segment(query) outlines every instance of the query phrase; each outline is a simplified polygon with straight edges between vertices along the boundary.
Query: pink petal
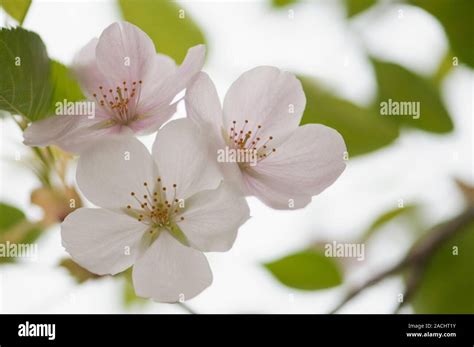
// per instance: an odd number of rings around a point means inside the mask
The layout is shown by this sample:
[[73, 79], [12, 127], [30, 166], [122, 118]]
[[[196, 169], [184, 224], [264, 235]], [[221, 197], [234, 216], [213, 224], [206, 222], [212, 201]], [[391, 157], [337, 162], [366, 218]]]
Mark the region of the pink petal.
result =
[[102, 86], [106, 91], [114, 86], [107, 80], [107, 79], [97, 65], [96, 56], [96, 48], [99, 41], [97, 38], [94, 38], [75, 55], [72, 66], [75, 77], [78, 81], [84, 93], [88, 98], [93, 100], [93, 93], [99, 93], [99, 86]]
[[162, 82], [151, 87], [153, 97], [141, 101], [138, 109], [138, 113], [144, 115], [153, 115], [155, 110], [171, 103], [177, 94], [189, 86], [202, 68], [205, 58], [205, 45], [198, 45], [189, 49], [187, 54], [182, 64], [178, 68], [175, 73], [170, 75]]
[[306, 103], [306, 99], [300, 82], [293, 74], [281, 71], [275, 67], [261, 66], [244, 73], [232, 84], [224, 100], [224, 124], [227, 131], [232, 127], [235, 120], [235, 129], [240, 130], [245, 126], [245, 131], [251, 130], [255, 135], [259, 124], [262, 128], [257, 132], [261, 138], [274, 137], [273, 143], [284, 141], [299, 125]]
[[56, 145], [69, 152], [77, 153], [87, 146], [93, 141], [100, 138], [104, 135], [115, 131], [115, 128], [100, 128], [99, 125], [102, 121], [101, 119], [90, 119], [86, 116], [54, 116], [30, 124], [28, 128], [23, 133], [25, 145], [42, 147], [50, 145]]
[[[149, 36], [136, 26], [127, 22], [117, 22], [106, 28], [101, 35], [97, 44], [96, 53], [97, 64], [100, 70], [114, 87], [121, 86], [123, 81], [131, 83], [134, 81], [145, 80], [154, 66], [156, 53], [154, 45]], [[146, 85], [145, 81], [142, 82]]]
[[[136, 201], [136, 197], [143, 200], [143, 196], [148, 194], [144, 185], [145, 181], [153, 192], [158, 173], [156, 166], [146, 147], [138, 140], [131, 136], [124, 135], [122, 136], [110, 136], [106, 139], [94, 143], [81, 153], [76, 170], [76, 178], [78, 186], [87, 199], [97, 206], [109, 208], [125, 209], [129, 204], [134, 208], [140, 208], [140, 203]], [[131, 196], [132, 191], [136, 196]]]
[[[320, 193], [334, 182], [345, 169], [344, 155], [347, 150], [343, 139], [339, 133], [333, 129], [320, 124], [308, 124], [297, 129], [283, 144], [276, 148], [276, 152], [272, 153], [266, 158], [261, 161], [254, 167], [246, 170], [244, 175], [248, 193], [257, 196], [270, 206], [279, 209], [301, 208], [311, 201], [311, 197]], [[290, 199], [294, 201], [294, 207], [289, 206]]]
[[184, 246], [170, 235], [167, 231], [163, 230], [144, 255], [140, 257], [133, 267], [133, 282], [136, 294], [141, 297], [150, 298], [160, 302], [176, 302], [181, 299], [186, 300], [193, 298], [209, 286], [212, 282], [212, 273], [207, 260], [203, 253], [192, 248]]
[[208, 190], [197, 193], [185, 201], [186, 207], [185, 211], [182, 215], [184, 220], [178, 221], [178, 225], [186, 236], [192, 247], [205, 252], [226, 251], [231, 248], [237, 235], [238, 228], [250, 218], [250, 213], [249, 208], [245, 199], [240, 192], [228, 183], [222, 183], [216, 190]]
[[255, 172], [250, 171], [243, 175], [242, 189], [248, 196], [255, 196], [265, 204], [270, 207], [281, 210], [288, 209], [295, 209], [302, 208], [311, 202], [311, 196], [309, 195], [294, 191], [287, 185], [279, 185], [278, 182], [273, 181], [267, 176], [259, 175]]
[[220, 130], [223, 122], [222, 113], [222, 109], [216, 89], [210, 77], [205, 72], [200, 72], [196, 79], [186, 92], [185, 100], [186, 106], [187, 117], [194, 121], [194, 122], [200, 126], [207, 126], [213, 129], [220, 134]]
[[[153, 64], [147, 76], [145, 76], [145, 88], [142, 88], [141, 95], [141, 100], [147, 100], [154, 99], [160, 95], [156, 95], [156, 91], [165, 83], [167, 79], [175, 73], [177, 69], [177, 65], [172, 58], [163, 54], [156, 54], [153, 60], [154, 60]], [[139, 107], [139, 113], [142, 113]]]
[[146, 105], [157, 102], [157, 100], [161, 100], [160, 94], [157, 94], [157, 90], [162, 87], [169, 77], [175, 74], [177, 68], [174, 60], [167, 56], [158, 53], [155, 57], [155, 62], [151, 71], [145, 80], [144, 88], [142, 88], [141, 93], [140, 100], [135, 111], [139, 118], [129, 124], [130, 128], [140, 135], [145, 135], [155, 132], [176, 113], [177, 103], [170, 104], [171, 100], [163, 103], [158, 103], [152, 109], [152, 111], [146, 111]]
[[177, 107], [177, 103], [173, 103], [175, 104], [161, 106], [163, 107], [159, 109], [156, 109], [154, 115], [146, 116], [141, 116], [136, 120], [130, 123], [129, 126], [133, 131], [139, 135], [144, 135], [153, 133], [159, 130], [163, 124], [169, 120], [176, 112]]
[[180, 199], [184, 199], [202, 190], [217, 188], [222, 178], [215, 157], [215, 153], [209, 153], [206, 139], [197, 126], [191, 121], [187, 119], [179, 119], [167, 123], [157, 134], [153, 147], [153, 155], [158, 166], [163, 184], [167, 189], [168, 199], [173, 200], [174, 196], [173, 184], [177, 184], [176, 193], [176, 198]]

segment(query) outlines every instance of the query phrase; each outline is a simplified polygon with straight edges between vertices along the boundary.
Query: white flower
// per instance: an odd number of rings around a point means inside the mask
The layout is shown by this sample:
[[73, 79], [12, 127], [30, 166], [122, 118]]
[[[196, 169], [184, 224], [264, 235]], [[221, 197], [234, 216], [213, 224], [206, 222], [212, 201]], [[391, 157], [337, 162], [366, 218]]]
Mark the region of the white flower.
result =
[[293, 209], [305, 207], [311, 200], [313, 196], [320, 193], [334, 182], [345, 169], [344, 155], [346, 148], [343, 138], [336, 130], [320, 124], [310, 124], [299, 126], [306, 103], [305, 95], [300, 82], [293, 74], [268, 66], [261, 66], [246, 72], [233, 83], [226, 95], [222, 107], [213, 84], [206, 74], [201, 72], [192, 86], [188, 88], [185, 98], [188, 117], [208, 132], [212, 150], [215, 154], [224, 149], [242, 153], [241, 157], [248, 158], [240, 162], [222, 162], [221, 167], [226, 179], [237, 184], [246, 195], [255, 196], [269, 206], [278, 209]]
[[223, 182], [218, 169], [205, 150], [205, 140], [191, 120], [181, 119], [169, 123], [157, 134], [151, 155], [140, 141], [131, 136], [111, 138], [95, 144], [83, 152], [79, 160], [77, 171], [77, 183], [84, 195], [94, 204], [103, 208], [81, 208], [69, 215], [62, 224], [61, 234], [64, 246], [77, 263], [96, 274], [118, 274], [133, 265], [133, 282], [137, 295], [163, 302], [176, 302], [183, 296], [187, 299], [193, 298], [212, 283], [212, 274], [207, 260], [202, 252], [229, 250], [232, 246], [239, 228], [249, 217], [249, 209], [245, 199], [229, 185]]

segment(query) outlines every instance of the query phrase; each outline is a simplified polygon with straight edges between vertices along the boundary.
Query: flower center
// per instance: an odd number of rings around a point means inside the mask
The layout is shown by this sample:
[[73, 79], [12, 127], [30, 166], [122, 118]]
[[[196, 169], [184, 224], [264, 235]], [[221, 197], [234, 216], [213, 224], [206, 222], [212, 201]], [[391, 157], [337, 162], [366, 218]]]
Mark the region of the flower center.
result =
[[234, 120], [228, 132], [228, 139], [232, 147], [239, 150], [242, 150], [249, 153], [249, 155], [255, 155], [258, 163], [269, 157], [272, 153], [276, 152], [276, 148], [272, 147], [270, 142], [274, 139], [272, 135], [262, 139], [259, 135], [262, 131], [262, 125], [257, 125], [257, 130], [252, 131], [252, 129], [246, 129], [248, 125], [249, 121], [245, 120], [243, 124], [239, 124]]
[[173, 192], [173, 199], [168, 201], [166, 196], [167, 188], [161, 184], [161, 178], [157, 178], [157, 183], [152, 192], [147, 181], [143, 183], [144, 188], [143, 195], [139, 195], [138, 192], [131, 192], [130, 194], [134, 202], [126, 207], [130, 214], [140, 222], [150, 227], [150, 234], [160, 229], [165, 228], [171, 231], [177, 227], [175, 223], [178, 219], [182, 221], [184, 217], [179, 215], [184, 208], [184, 200], [177, 197], [176, 192], [177, 184], [172, 184]]
[[103, 86], [99, 86], [99, 90], [98, 93], [94, 93], [93, 96], [99, 106], [105, 109], [108, 114], [112, 116], [112, 120], [119, 124], [127, 125], [136, 118], [135, 113], [136, 107], [139, 101], [142, 84], [143, 84], [141, 80], [139, 81], [133, 81], [131, 84], [124, 80], [121, 85], [116, 86], [115, 89], [110, 89], [107, 91]]

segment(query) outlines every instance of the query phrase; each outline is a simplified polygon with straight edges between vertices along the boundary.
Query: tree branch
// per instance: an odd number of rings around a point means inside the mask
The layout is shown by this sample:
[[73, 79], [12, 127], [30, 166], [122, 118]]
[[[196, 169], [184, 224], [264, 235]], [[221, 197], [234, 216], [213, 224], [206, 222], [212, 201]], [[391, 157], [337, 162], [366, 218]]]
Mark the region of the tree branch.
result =
[[330, 313], [336, 313], [346, 304], [363, 291], [368, 288], [378, 283], [384, 279], [397, 274], [403, 270], [410, 268], [414, 271], [409, 278], [403, 301], [397, 310], [407, 302], [412, 296], [418, 285], [417, 283], [424, 273], [425, 265], [438, 248], [447, 240], [453, 237], [463, 227], [474, 221], [474, 206], [469, 206], [465, 211], [447, 222], [443, 223], [432, 228], [427, 232], [425, 237], [418, 241], [402, 260], [386, 270], [376, 275], [360, 285], [348, 291], [341, 301]]

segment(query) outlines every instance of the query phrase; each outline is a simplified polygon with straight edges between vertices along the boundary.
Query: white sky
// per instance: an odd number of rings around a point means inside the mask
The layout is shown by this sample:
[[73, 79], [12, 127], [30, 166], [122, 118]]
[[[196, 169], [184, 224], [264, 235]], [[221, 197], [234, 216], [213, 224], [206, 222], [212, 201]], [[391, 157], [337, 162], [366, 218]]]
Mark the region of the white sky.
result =
[[[350, 240], [356, 238], [378, 213], [396, 207], [398, 199], [425, 204], [425, 217], [433, 224], [454, 214], [461, 207], [461, 199], [452, 182], [454, 176], [473, 181], [472, 125], [473, 73], [464, 67], [456, 67], [443, 84], [444, 98], [454, 120], [456, 129], [452, 134], [441, 136], [406, 130], [393, 146], [370, 155], [351, 160], [341, 178], [303, 210], [286, 212], [271, 210], [256, 200], [248, 199], [253, 217], [242, 229], [231, 252], [208, 255], [214, 275], [214, 284], [199, 296], [188, 303], [201, 313], [298, 313], [324, 313], [334, 306], [343, 289], [314, 292], [303, 292], [289, 289], [277, 283], [259, 264], [303, 248], [311, 241]], [[423, 74], [433, 72], [446, 50], [447, 42], [442, 29], [432, 17], [417, 8], [402, 6], [377, 8], [350, 22], [344, 21], [344, 8], [336, 1], [306, 2], [290, 7], [294, 12], [294, 19], [288, 19], [288, 9], [272, 10], [267, 2], [189, 1], [181, 2], [204, 31], [210, 44], [208, 60], [204, 68], [212, 77], [222, 98], [231, 83], [243, 72], [257, 65], [274, 65], [281, 68], [318, 77], [337, 93], [357, 103], [368, 104], [375, 95], [374, 74], [362, 47], [366, 47], [376, 56], [403, 64]], [[111, 278], [76, 286], [63, 270], [53, 266], [66, 254], [61, 245], [58, 228], [53, 228], [39, 242], [39, 262], [0, 267], [0, 312], [122, 312], [120, 301], [120, 285]], [[113, 1], [35, 1], [23, 26], [39, 33], [47, 45], [50, 56], [66, 63], [70, 62], [75, 52], [112, 22], [119, 19], [119, 11]], [[348, 275], [353, 280], [359, 280], [397, 259], [409, 247], [410, 238], [393, 226], [367, 246], [363, 269], [354, 268]], [[37, 184], [32, 175], [4, 159], [0, 164], [0, 198], [24, 208], [33, 219], [40, 216], [39, 210], [29, 206], [29, 193]], [[344, 312], [360, 313], [373, 312], [390, 312], [396, 305], [396, 296], [401, 289], [401, 283], [396, 279], [385, 282], [353, 301]], [[26, 153], [20, 133], [11, 120], [1, 122], [1, 158], [13, 158], [16, 152]], [[172, 305], [150, 303], [147, 307], [133, 307], [134, 312], [181, 312], [180, 308]], [[0, 24], [5, 21], [4, 15], [0, 14]], [[152, 139], [144, 138], [148, 145]]]

